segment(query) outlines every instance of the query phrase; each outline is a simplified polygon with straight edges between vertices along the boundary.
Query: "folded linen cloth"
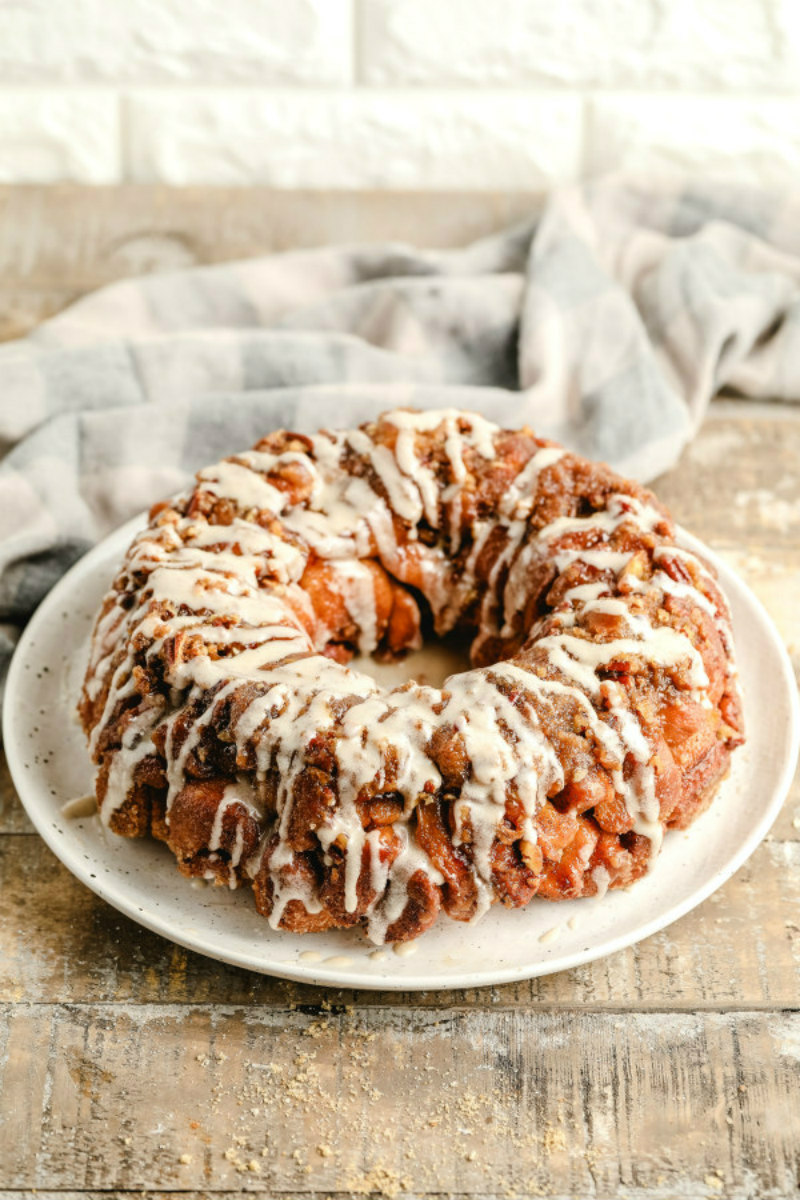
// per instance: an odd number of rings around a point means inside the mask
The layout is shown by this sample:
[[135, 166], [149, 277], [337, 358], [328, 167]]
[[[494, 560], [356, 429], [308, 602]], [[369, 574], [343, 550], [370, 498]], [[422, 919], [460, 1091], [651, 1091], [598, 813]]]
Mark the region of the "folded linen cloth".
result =
[[0, 347], [0, 558], [0, 673], [27, 616], [60, 575], [96, 541], [124, 520], [182, 486], [194, 470], [283, 426], [303, 431], [356, 424], [383, 410], [399, 406], [470, 408], [506, 425], [522, 424], [645, 481], [671, 466], [696, 430], [711, 397], [723, 387], [754, 398], [800, 399], [800, 198], [713, 183], [682, 182], [658, 187], [629, 178], [611, 178], [555, 191], [537, 218], [458, 251], [427, 251], [397, 244], [323, 248], [142, 277], [111, 285], [77, 302], [23, 340]]

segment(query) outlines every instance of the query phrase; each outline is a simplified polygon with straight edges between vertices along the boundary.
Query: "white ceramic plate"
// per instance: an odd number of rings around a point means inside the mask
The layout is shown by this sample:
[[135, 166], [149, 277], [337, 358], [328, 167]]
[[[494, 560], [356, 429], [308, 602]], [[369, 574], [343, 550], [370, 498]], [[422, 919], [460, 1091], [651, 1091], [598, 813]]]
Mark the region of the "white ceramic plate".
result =
[[476, 926], [466, 926], [441, 918], [433, 930], [398, 953], [378, 951], [352, 930], [301, 936], [273, 931], [255, 911], [249, 893], [198, 885], [179, 875], [170, 852], [157, 842], [125, 840], [105, 831], [95, 815], [68, 820], [60, 814], [63, 803], [91, 792], [93, 773], [75, 711], [95, 611], [135, 531], [143, 525], [142, 516], [122, 527], [75, 565], [44, 600], [25, 631], [10, 667], [4, 717], [5, 746], [14, 782], [35, 828], [70, 871], [101, 897], [140, 924], [188, 948], [235, 965], [296, 980], [342, 987], [401, 990], [476, 987], [548, 974], [608, 955], [667, 926], [704, 900], [736, 871], [767, 833], [786, 795], [796, 760], [800, 720], [793, 676], [784, 647], [760, 603], [723, 562], [686, 534], [685, 544], [704, 553], [715, 565], [731, 605], [746, 712], [748, 743], [733, 756], [732, 772], [711, 807], [688, 832], [667, 834], [662, 853], [649, 874], [629, 891], [610, 892], [605, 898], [557, 903], [534, 900], [526, 910], [493, 909]]

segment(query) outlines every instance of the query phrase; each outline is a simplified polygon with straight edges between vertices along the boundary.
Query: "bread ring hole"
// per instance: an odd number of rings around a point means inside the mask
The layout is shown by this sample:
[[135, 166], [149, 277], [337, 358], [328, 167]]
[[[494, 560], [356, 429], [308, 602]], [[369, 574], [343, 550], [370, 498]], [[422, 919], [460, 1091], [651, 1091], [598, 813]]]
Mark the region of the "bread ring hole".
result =
[[349, 664], [351, 668], [370, 676], [383, 688], [391, 689], [412, 681], [425, 686], [441, 688], [447, 676], [472, 670], [469, 655], [471, 635], [453, 634], [442, 638], [431, 637], [424, 642], [420, 649], [409, 651], [403, 658], [389, 662], [380, 662], [370, 655], [359, 655], [353, 658]]

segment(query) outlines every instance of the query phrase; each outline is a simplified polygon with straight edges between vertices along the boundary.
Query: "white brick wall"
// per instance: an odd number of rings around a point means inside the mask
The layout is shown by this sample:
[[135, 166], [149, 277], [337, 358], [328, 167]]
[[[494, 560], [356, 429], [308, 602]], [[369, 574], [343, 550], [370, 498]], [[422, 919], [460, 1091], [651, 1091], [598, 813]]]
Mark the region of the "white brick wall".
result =
[[113, 183], [119, 179], [122, 171], [117, 97], [104, 89], [72, 89], [66, 92], [46, 88], [26, 89], [2, 89], [0, 93], [0, 182], [73, 180], [93, 184]]
[[183, 184], [202, 182], [225, 184], [264, 183], [280, 187], [468, 187], [537, 187], [551, 180], [575, 176], [580, 164], [582, 115], [580, 99], [569, 94], [427, 92], [342, 89], [338, 92], [187, 90], [137, 92], [124, 101], [129, 139], [129, 169], [134, 180]]
[[361, 0], [365, 81], [372, 84], [415, 83], [434, 87], [443, 83], [532, 87], [560, 85], [579, 91], [591, 87], [688, 89], [797, 86], [800, 9], [795, 1], [737, 0], [485, 0]]
[[259, 88], [285, 84], [347, 84], [353, 80], [353, 14], [351, 0], [0, 0], [0, 81], [41, 84], [105, 82], [116, 85], [174, 82], [207, 85], [245, 83]]
[[768, 97], [653, 95], [644, 96], [627, 93], [599, 95], [590, 100], [587, 122], [587, 170], [594, 175], [610, 168], [652, 169], [666, 166], [698, 173], [718, 164], [724, 166], [727, 174], [738, 181], [780, 185], [786, 182], [800, 183], [800, 97]]
[[757, 182], [800, 183], [800, 0], [57, 0], [0, 0], [0, 181], [153, 181], [224, 184], [264, 183], [279, 187], [536, 188], [609, 169], [672, 166], [721, 171]]

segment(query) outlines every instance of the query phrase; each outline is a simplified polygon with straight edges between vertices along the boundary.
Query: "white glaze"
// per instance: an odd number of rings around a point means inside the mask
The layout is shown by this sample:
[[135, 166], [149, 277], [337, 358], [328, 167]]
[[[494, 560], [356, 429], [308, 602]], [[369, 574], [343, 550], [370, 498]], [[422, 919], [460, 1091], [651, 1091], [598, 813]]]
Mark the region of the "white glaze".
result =
[[73, 798], [62, 804], [60, 811], [62, 816], [69, 820], [77, 819], [93, 815], [97, 812], [97, 803], [95, 795], [93, 794]]
[[561, 933], [561, 926], [555, 925], [538, 936], [538, 942], [541, 944], [549, 944], [557, 940]]
[[[656, 543], [670, 528], [660, 511], [627, 495], [611, 495], [605, 509], [585, 517], [559, 517], [538, 532], [531, 523], [542, 473], [564, 458], [557, 446], [537, 449], [505, 492], [497, 519], [474, 522], [460, 574], [449, 560], [461, 544], [462, 495], [474, 463], [494, 460], [497, 429], [482, 418], [448, 409], [419, 414], [399, 410], [383, 419], [398, 430], [392, 451], [363, 430], [313, 436], [310, 453], [252, 451], [199, 473], [199, 493], [229, 504], [235, 514], [229, 525], [210, 525], [203, 516], [178, 517], [144, 531], [129, 551], [126, 572], [144, 579], [129, 609], [113, 598], [95, 629], [87, 694], [94, 701], [108, 682], [107, 702], [91, 736], [93, 751], [120, 702], [137, 693], [131, 644], [142, 644], [149, 661], [161, 660], [177, 717], [188, 701], [204, 706], [179, 746], [174, 740], [175, 716], [167, 721], [168, 810], [219, 706], [245, 683], [259, 686], [230, 731], [241, 762], [255, 749], [255, 770], [228, 786], [216, 813], [207, 849], [219, 850], [224, 814], [235, 801], [261, 822], [258, 783], [277, 768], [277, 846], [269, 860], [274, 899], [270, 922], [276, 928], [292, 899], [319, 913], [322, 904], [309, 888], [285, 881], [294, 856], [287, 840], [295, 790], [311, 739], [329, 732], [336, 764], [337, 801], [315, 833], [327, 855], [334, 843], [345, 851], [344, 906], [353, 913], [364, 860], [376, 898], [367, 913], [369, 936], [378, 943], [406, 908], [408, 880], [420, 870], [437, 886], [443, 878], [416, 843], [412, 818], [420, 797], [440, 788], [443, 781], [427, 750], [436, 728], [453, 727], [472, 766], [454, 806], [456, 847], [467, 842], [480, 915], [494, 900], [491, 854], [511, 784], [523, 807], [526, 838], [536, 841], [536, 812], [566, 782], [556, 751], [543, 732], [539, 713], [567, 695], [578, 705], [638, 832], [649, 838], [655, 852], [662, 836], [649, 742], [621, 686], [599, 679], [598, 670], [626, 656], [656, 671], [677, 672], [702, 704], [709, 683], [701, 657], [689, 638], [668, 623], [654, 624], [641, 608], [641, 597], [656, 593], [692, 600], [723, 628], [728, 616], [698, 587], [673, 581], [663, 569], [616, 595], [617, 577], [631, 566], [632, 554], [613, 543], [625, 526]], [[476, 583], [475, 570], [491, 536], [498, 542], [483, 589], [475, 654], [489, 637], [516, 638], [531, 568], [546, 561], [562, 573], [578, 562], [604, 577], [571, 587], [546, 631], [534, 630], [532, 643], [555, 677], [543, 678], [510, 661], [448, 677], [441, 688], [411, 682], [385, 690], [364, 672], [338, 664], [319, 653], [329, 637], [299, 583], [312, 552], [327, 560], [365, 656], [378, 647], [375, 575], [363, 559], [373, 556], [398, 579], [413, 567], [442, 634], [454, 626]], [[164, 717], [164, 699], [157, 698], [134, 715], [113, 758], [100, 814], [106, 825], [129, 794], [138, 764], [154, 750], [151, 734]], [[356, 803], [360, 794], [380, 795], [389, 758], [398, 764], [388, 787], [404, 799], [403, 819], [393, 827], [402, 849], [389, 870], [379, 856], [379, 831], [364, 832]], [[443, 479], [421, 459], [418, 434], [439, 429], [450, 478]], [[236, 886], [241, 867], [254, 876], [262, 866], [267, 839], [250, 863], [241, 863], [244, 830], [239, 826], [229, 864], [229, 885]], [[582, 623], [591, 612], [620, 618], [625, 635], [602, 641], [588, 635]], [[308, 496], [297, 505], [273, 481], [288, 467], [307, 483]], [[414, 540], [422, 519], [448, 539], [449, 551]], [[355, 477], [342, 468], [343, 456], [356, 453], [369, 472]], [[599, 894], [609, 881], [597, 866], [592, 875]], [[411, 526], [399, 542], [392, 514]], [[625, 779], [622, 766], [630, 754], [637, 768]], [[344, 699], [351, 705], [342, 716], [334, 707]], [[690, 556], [699, 580], [708, 573]]]

